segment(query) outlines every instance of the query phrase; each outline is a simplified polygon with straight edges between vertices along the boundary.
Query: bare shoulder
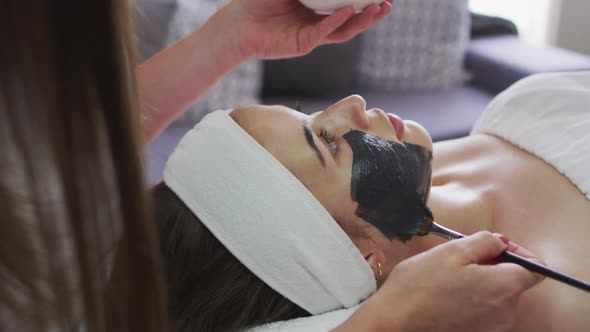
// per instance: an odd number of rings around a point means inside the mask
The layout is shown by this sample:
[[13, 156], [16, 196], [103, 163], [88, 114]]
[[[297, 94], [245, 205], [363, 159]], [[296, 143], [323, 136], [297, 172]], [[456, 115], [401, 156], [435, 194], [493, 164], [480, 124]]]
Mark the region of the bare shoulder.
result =
[[545, 280], [544, 282], [529, 291], [523, 295], [518, 307], [517, 320], [512, 330], [514, 332], [543, 331], [549, 332], [572, 331], [590, 331], [590, 296], [586, 292], [564, 285], [552, 280]]
[[[490, 135], [475, 135], [470, 137], [434, 144], [433, 187], [433, 204], [439, 207], [441, 217], [447, 214], [459, 231], [469, 232], [470, 227], [482, 227], [487, 223], [468, 224], [469, 219], [480, 221], [489, 218], [490, 230], [508, 235], [512, 240], [535, 253], [551, 267], [584, 280], [590, 280], [590, 245], [587, 238], [590, 233], [590, 202], [578, 188], [548, 163], [501, 139]], [[514, 331], [590, 331], [590, 294], [552, 280], [548, 279], [523, 295]], [[475, 219], [471, 210], [480, 215]], [[465, 217], [465, 222], [461, 222], [461, 217]]]

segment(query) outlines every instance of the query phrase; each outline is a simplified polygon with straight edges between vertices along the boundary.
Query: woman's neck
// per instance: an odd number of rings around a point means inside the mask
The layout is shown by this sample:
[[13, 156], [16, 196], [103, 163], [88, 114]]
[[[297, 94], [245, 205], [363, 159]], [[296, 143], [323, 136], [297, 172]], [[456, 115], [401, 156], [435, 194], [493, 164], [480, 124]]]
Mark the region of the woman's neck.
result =
[[[480, 135], [435, 144], [434, 151], [432, 186], [428, 203], [437, 223], [464, 234], [471, 234], [483, 230], [494, 231], [493, 221], [495, 198], [499, 189], [490, 176], [494, 164], [492, 151], [497, 139], [489, 136]], [[413, 239], [409, 244], [419, 251], [428, 249], [446, 240], [434, 236]]]

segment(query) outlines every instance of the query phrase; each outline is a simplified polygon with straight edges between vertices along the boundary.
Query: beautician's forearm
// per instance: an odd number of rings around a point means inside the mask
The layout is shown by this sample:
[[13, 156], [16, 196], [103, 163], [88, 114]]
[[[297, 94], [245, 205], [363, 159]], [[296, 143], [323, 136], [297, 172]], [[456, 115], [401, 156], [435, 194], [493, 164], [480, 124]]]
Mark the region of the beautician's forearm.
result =
[[140, 106], [143, 118], [143, 129], [145, 142], [149, 142], [155, 138], [189, 106], [222, 76], [247, 59], [242, 53], [237, 50], [237, 42], [228, 37], [236, 34], [230, 32], [232, 22], [224, 22], [227, 16], [223, 9], [217, 13], [202, 27], [187, 37], [149, 59], [138, 68], [138, 82], [140, 97]]

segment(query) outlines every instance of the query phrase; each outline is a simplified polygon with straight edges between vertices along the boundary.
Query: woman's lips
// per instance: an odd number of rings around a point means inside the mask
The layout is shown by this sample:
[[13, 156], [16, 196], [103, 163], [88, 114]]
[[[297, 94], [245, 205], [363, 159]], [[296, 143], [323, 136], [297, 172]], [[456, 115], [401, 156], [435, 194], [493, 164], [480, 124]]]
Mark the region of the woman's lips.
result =
[[386, 113], [396, 133], [398, 140], [402, 141], [405, 133], [405, 126], [402, 119], [398, 116], [390, 113]]

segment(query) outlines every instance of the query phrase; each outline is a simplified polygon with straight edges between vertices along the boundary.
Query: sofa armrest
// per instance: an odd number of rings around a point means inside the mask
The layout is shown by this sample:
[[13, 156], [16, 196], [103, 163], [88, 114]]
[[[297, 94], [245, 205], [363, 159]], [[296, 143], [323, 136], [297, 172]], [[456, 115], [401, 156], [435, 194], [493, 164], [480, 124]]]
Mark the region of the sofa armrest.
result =
[[465, 64], [467, 71], [473, 75], [471, 83], [488, 91], [495, 94], [505, 89], [517, 81], [532, 74], [552, 72], [590, 70], [590, 57], [572, 51], [550, 46], [537, 47], [527, 44], [514, 35], [502, 35], [472, 39], [466, 54]]

